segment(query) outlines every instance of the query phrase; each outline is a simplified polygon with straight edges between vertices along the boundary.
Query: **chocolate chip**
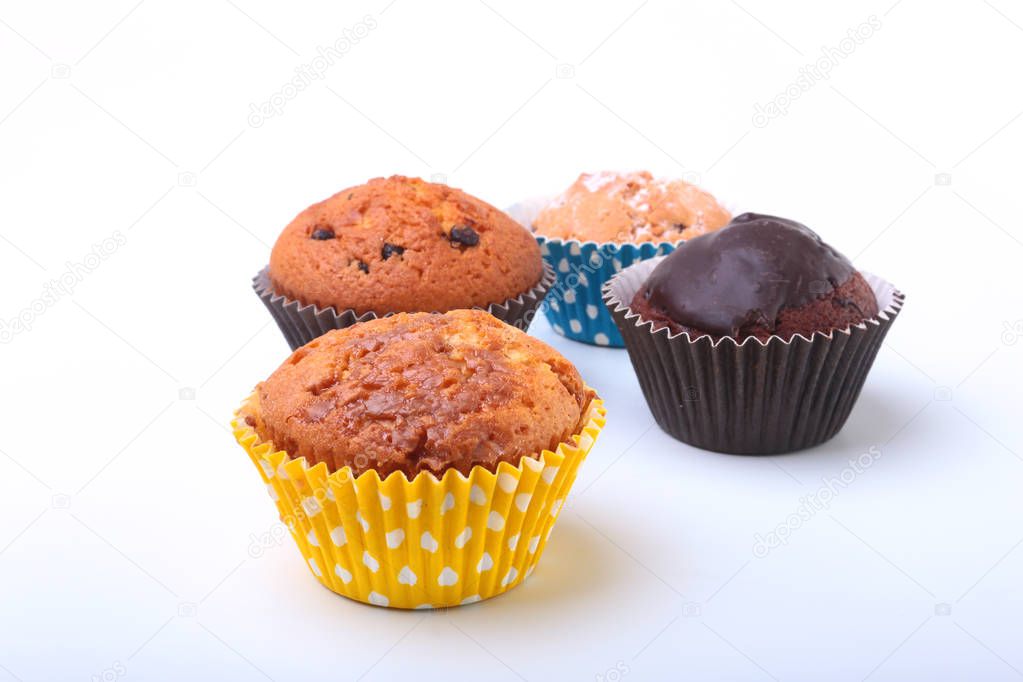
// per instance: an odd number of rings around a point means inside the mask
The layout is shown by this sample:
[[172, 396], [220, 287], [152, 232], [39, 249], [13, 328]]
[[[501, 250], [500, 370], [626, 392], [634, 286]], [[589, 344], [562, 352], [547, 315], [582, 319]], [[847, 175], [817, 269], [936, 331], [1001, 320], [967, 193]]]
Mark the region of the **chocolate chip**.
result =
[[381, 253], [382, 260], [386, 260], [393, 255], [402, 255], [406, 251], [404, 247], [395, 245], [388, 243], [384, 243]]
[[317, 227], [311, 234], [311, 238], [315, 240], [329, 240], [335, 238], [335, 232], [330, 228]]
[[467, 247], [471, 247], [479, 244], [479, 234], [470, 226], [455, 226], [451, 228], [448, 237], [452, 244]]
[[674, 223], [674, 228], [680, 232], [686, 230], [688, 226], [682, 223]]
[[353, 193], [349, 193], [347, 197], [347, 200], [351, 200], [353, 197]]
[[358, 269], [367, 274], [369, 273], [369, 268], [368, 264], [361, 260], [359, 260], [358, 263]]

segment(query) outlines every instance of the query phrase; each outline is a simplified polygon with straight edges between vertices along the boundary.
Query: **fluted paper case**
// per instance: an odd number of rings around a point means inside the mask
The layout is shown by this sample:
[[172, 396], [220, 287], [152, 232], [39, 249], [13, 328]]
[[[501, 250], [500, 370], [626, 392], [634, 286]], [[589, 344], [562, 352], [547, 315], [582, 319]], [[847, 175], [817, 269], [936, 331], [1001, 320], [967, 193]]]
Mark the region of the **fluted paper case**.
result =
[[257, 468], [311, 573], [325, 587], [346, 597], [374, 605], [408, 609], [451, 607], [497, 596], [524, 581], [535, 568], [578, 471], [603, 426], [605, 413], [601, 400], [593, 398], [578, 432], [555, 449], [522, 458], [517, 466], [502, 461], [495, 472], [477, 465], [465, 476], [452, 468], [439, 479], [427, 471], [409, 479], [399, 471], [383, 479], [371, 470], [354, 477], [349, 466], [331, 473], [324, 462], [308, 467], [305, 458], [293, 458], [270, 442], [263, 442], [244, 419], [245, 403], [232, 423], [235, 437]]
[[875, 294], [880, 311], [877, 316], [842, 330], [815, 333], [809, 338], [797, 334], [787, 341], [774, 336], [763, 342], [751, 336], [740, 343], [728, 337], [715, 341], [707, 335], [693, 340], [688, 333], [674, 334], [666, 327], [657, 328], [629, 308], [633, 297], [663, 257], [656, 257], [625, 269], [603, 287], [604, 301], [622, 335], [645, 398], [659, 426], [675, 438], [702, 449], [739, 454], [775, 454], [807, 448], [825, 442], [838, 433], [851, 412], [883, 340], [902, 307], [904, 296], [891, 284], [873, 275], [862, 273]]
[[[267, 268], [263, 268], [253, 279], [253, 288], [268, 310], [293, 351], [331, 330], [344, 328], [379, 317], [376, 313], [368, 312], [360, 314], [352, 309], [338, 310], [333, 307], [321, 308], [312, 304], [305, 304], [274, 292]], [[523, 331], [527, 330], [538, 308], [556, 279], [553, 269], [545, 263], [541, 279], [526, 292], [502, 302], [489, 305], [484, 309], [495, 317]]]

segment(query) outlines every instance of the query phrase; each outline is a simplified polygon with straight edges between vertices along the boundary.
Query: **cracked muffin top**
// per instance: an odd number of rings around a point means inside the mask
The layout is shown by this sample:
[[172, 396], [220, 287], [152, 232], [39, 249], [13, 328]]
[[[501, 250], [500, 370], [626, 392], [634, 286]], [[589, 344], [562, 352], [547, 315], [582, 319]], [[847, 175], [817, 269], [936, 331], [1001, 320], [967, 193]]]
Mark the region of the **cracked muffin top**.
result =
[[567, 240], [625, 243], [660, 242], [678, 242], [721, 228], [729, 222], [731, 215], [711, 194], [686, 181], [655, 178], [648, 171], [628, 173], [603, 172], [590, 174], [584, 173], [563, 193], [550, 202], [533, 221], [533, 231], [546, 237]]
[[439, 477], [452, 468], [466, 475], [477, 464], [493, 471], [502, 460], [517, 466], [520, 459], [556, 447], [579, 431], [593, 393], [586, 387], [574, 366], [548, 345], [478, 310], [458, 310], [446, 313], [397, 314], [328, 333], [295, 351], [257, 390], [242, 415], [263, 440], [271, 440], [292, 457], [305, 457], [310, 465], [325, 461], [331, 472], [350, 465], [355, 475], [375, 469], [382, 478], [399, 470], [410, 478], [427, 470]]
[[268, 276], [275, 292], [306, 304], [382, 314], [397, 312], [442, 311], [500, 303], [524, 293], [541, 280], [542, 262], [538, 246], [530, 233], [502, 211], [460, 190], [411, 177], [376, 178], [363, 185], [348, 188], [304, 210], [285, 228], [272, 249]]

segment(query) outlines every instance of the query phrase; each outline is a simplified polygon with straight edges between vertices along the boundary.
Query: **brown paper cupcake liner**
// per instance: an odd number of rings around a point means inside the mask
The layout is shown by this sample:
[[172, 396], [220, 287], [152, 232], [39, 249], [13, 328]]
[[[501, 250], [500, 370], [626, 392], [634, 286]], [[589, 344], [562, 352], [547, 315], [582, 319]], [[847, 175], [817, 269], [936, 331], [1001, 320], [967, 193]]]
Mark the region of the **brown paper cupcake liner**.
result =
[[688, 333], [673, 334], [666, 326], [658, 329], [628, 308], [633, 297], [663, 256], [629, 266], [604, 286], [604, 301], [622, 335], [647, 403], [659, 426], [675, 438], [702, 449], [739, 454], [775, 454], [807, 448], [825, 442], [838, 433], [851, 412], [883, 340], [902, 307], [905, 296], [885, 280], [862, 272], [879, 302], [879, 316], [842, 330], [815, 333], [809, 338], [798, 334], [787, 341], [775, 336], [763, 342], [751, 336], [740, 343], [728, 337], [715, 341], [707, 335], [693, 340]]
[[[253, 279], [253, 288], [270, 313], [293, 350], [332, 330], [344, 328], [380, 317], [376, 313], [370, 312], [358, 314], [352, 309], [339, 311], [332, 307], [321, 308], [313, 304], [303, 304], [273, 291], [267, 268], [263, 268]], [[491, 304], [484, 309], [499, 320], [523, 330], [527, 330], [537, 310], [556, 279], [553, 269], [545, 262], [542, 276], [537, 284], [524, 293], [500, 303]]]

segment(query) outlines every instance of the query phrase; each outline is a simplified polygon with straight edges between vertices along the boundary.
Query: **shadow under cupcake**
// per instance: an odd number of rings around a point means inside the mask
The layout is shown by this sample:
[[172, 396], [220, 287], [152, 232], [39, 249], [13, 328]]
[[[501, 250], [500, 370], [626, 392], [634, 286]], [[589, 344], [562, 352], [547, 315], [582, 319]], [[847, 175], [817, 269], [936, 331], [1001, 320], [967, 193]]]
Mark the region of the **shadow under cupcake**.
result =
[[649, 408], [662, 429], [678, 439], [702, 449], [741, 454], [772, 454], [804, 449], [827, 441], [840, 431], [852, 410], [884, 338], [903, 305], [904, 296], [884, 279], [856, 271], [848, 260], [806, 227], [788, 219], [744, 213], [718, 232], [693, 239], [668, 256], [651, 259], [625, 269], [604, 286], [604, 301], [623, 337]]

